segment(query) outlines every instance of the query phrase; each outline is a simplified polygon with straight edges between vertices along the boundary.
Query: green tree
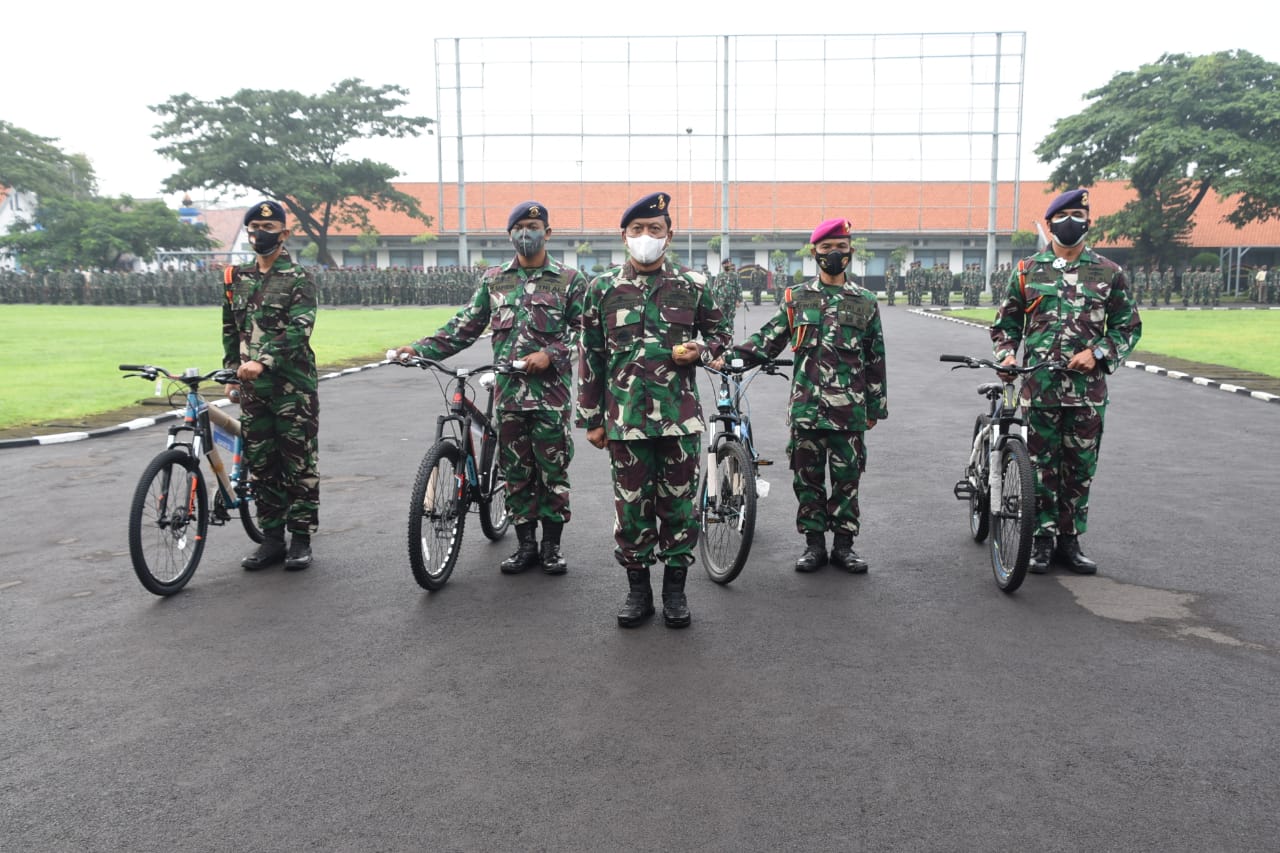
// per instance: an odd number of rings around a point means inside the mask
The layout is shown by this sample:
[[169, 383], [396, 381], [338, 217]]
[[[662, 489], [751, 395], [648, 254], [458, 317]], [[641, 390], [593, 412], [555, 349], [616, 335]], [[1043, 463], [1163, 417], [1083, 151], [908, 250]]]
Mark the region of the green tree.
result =
[[165, 190], [245, 188], [282, 202], [306, 234], [317, 244], [320, 262], [334, 266], [328, 247], [329, 230], [338, 224], [362, 231], [369, 227], [370, 208], [403, 212], [430, 226], [431, 220], [413, 197], [394, 188], [390, 181], [401, 174], [386, 163], [344, 157], [342, 151], [352, 140], [380, 137], [396, 138], [417, 137], [432, 119], [393, 114], [404, 102], [405, 89], [392, 85], [369, 87], [358, 79], [347, 79], [317, 97], [288, 90], [242, 90], [231, 96], [205, 102], [183, 93], [150, 108], [163, 118], [152, 136], [164, 142], [157, 152], [179, 163], [181, 168], [165, 180]]
[[1096, 218], [1096, 228], [1105, 236], [1131, 239], [1138, 257], [1166, 263], [1184, 246], [1197, 208], [1211, 190], [1234, 199], [1235, 207], [1225, 218], [1236, 226], [1280, 215], [1280, 116], [1280, 66], [1245, 51], [1226, 51], [1204, 56], [1167, 54], [1135, 71], [1118, 73], [1105, 85], [1086, 94], [1090, 104], [1078, 114], [1059, 120], [1035, 151], [1042, 162], [1057, 163], [1049, 179], [1056, 187], [1089, 186], [1104, 180], [1127, 180], [1138, 196], [1119, 211]]
[[26, 265], [41, 270], [99, 269], [108, 270], [118, 268], [131, 257], [151, 261], [159, 250], [209, 249], [214, 247], [203, 226], [193, 226], [181, 221], [175, 212], [159, 201], [135, 202], [128, 196], [117, 198], [74, 198], [67, 196], [54, 196], [42, 200], [35, 222], [17, 222], [9, 235], [0, 238], [0, 244], [20, 252]]
[[1039, 244], [1039, 236], [1033, 231], [1020, 230], [1012, 232], [1010, 238], [1011, 246], [1015, 249], [1033, 249]]
[[41, 198], [55, 196], [87, 197], [95, 191], [95, 177], [93, 169], [87, 158], [81, 154], [67, 154], [53, 144], [55, 139], [42, 137], [0, 119], [0, 185], [31, 193]]
[[722, 244], [722, 235], [715, 235], [707, 241], [707, 247], [710, 252], [718, 253]]

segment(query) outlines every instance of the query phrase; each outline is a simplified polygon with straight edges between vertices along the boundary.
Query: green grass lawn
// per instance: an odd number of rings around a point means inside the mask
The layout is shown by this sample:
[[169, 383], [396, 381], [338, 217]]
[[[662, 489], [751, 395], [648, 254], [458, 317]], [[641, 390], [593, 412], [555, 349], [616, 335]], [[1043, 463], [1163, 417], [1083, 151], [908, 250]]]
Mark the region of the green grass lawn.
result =
[[[222, 365], [221, 307], [182, 308], [172, 307], [0, 305], [0, 428], [78, 418], [127, 407], [153, 394], [154, 388], [140, 379], [123, 379], [116, 366], [123, 363], [152, 363], [176, 372], [195, 366], [205, 373]], [[456, 311], [452, 308], [321, 309], [312, 339], [319, 366], [331, 368], [381, 360], [388, 347], [405, 344], [435, 330]]]
[[[1141, 314], [1143, 325], [1141, 338], [1133, 357], [1138, 360], [1163, 355], [1197, 362], [1227, 366], [1280, 378], [1280, 311], [1147, 311]], [[995, 313], [992, 308], [948, 312], [952, 316], [961, 317], [985, 324], [991, 323]]]

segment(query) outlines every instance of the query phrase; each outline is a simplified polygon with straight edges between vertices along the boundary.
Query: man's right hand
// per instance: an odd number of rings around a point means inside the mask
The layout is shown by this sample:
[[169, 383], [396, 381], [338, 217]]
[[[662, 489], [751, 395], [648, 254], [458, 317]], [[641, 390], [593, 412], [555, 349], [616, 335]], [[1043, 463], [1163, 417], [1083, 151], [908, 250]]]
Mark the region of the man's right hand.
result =
[[394, 351], [397, 359], [400, 359], [404, 357], [411, 357], [417, 355], [416, 351], [410, 344], [405, 346], [397, 347]]
[[[1016, 378], [1016, 374], [998, 371], [997, 374], [1004, 382], [1011, 382]], [[1009, 355], [1001, 363], [1002, 366], [1007, 365], [1016, 365], [1017, 360], [1015, 355]]]
[[597, 448], [602, 449], [607, 445], [606, 432], [604, 427], [596, 427], [598, 428], [589, 429], [586, 434], [587, 439], [591, 444]]

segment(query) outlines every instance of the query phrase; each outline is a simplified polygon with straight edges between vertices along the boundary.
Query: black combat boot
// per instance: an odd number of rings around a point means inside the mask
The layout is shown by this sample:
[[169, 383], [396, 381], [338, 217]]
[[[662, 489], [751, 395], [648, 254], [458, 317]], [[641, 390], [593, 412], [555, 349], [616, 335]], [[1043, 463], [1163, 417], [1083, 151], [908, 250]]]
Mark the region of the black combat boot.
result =
[[795, 564], [795, 571], [807, 573], [815, 571], [827, 563], [828, 556], [825, 544], [825, 534], [821, 532], [807, 532], [805, 535], [807, 546], [804, 552]]
[[617, 615], [618, 624], [622, 627], [636, 627], [655, 613], [649, 568], [631, 569], [627, 571], [629, 590], [626, 600]]
[[307, 569], [311, 565], [312, 557], [309, 534], [305, 533], [293, 532], [284, 565], [286, 571], [298, 571]]
[[518, 539], [518, 546], [516, 551], [500, 563], [500, 572], [507, 574], [517, 574], [539, 563], [540, 559], [536, 537], [536, 522], [523, 522], [515, 526]]
[[1044, 574], [1048, 572], [1053, 554], [1053, 537], [1037, 536], [1033, 540], [1031, 553], [1028, 566], [1028, 572], [1035, 574]]
[[286, 556], [286, 548], [283, 528], [274, 530], [264, 531], [264, 540], [253, 552], [242, 559], [242, 566], [245, 570], [254, 571], [266, 568], [281, 562]]
[[1075, 574], [1096, 574], [1098, 564], [1083, 553], [1077, 535], [1059, 535], [1056, 552], [1053, 557]]
[[663, 610], [663, 619], [668, 628], [683, 628], [689, 626], [691, 622], [691, 617], [684, 588], [687, 572], [685, 567], [665, 566], [662, 592]]
[[541, 548], [541, 564], [543, 572], [553, 575], [561, 575], [567, 571], [567, 564], [560, 552], [560, 540], [564, 522], [550, 521], [542, 521], [543, 537]]
[[848, 534], [835, 534], [833, 542], [833, 546], [830, 555], [830, 561], [833, 566], [844, 570], [852, 574], [860, 574], [868, 571], [868, 565], [865, 560], [861, 559], [853, 548], [853, 536]]

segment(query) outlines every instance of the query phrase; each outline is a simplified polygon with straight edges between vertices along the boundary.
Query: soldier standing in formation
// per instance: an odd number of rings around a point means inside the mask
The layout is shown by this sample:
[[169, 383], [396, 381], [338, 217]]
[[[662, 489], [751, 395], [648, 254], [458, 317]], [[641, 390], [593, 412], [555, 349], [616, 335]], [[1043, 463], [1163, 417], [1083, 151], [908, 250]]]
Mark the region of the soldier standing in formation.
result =
[[895, 304], [895, 294], [897, 287], [898, 268], [896, 264], [892, 264], [887, 267], [885, 277], [885, 288], [887, 305], [892, 306]]
[[1049, 248], [1023, 260], [1011, 280], [991, 331], [996, 361], [1014, 365], [1020, 345], [1025, 366], [1060, 360], [1067, 361], [1067, 372], [1038, 371], [1024, 377], [1020, 399], [1027, 414], [1028, 446], [1036, 473], [1037, 515], [1029, 571], [1045, 573], [1054, 557], [1075, 573], [1093, 574], [1098, 565], [1083, 553], [1078, 539], [1087, 529], [1090, 486], [1095, 474], [1107, 400], [1106, 374], [1115, 372], [1141, 337], [1141, 322], [1120, 267], [1083, 244], [1090, 222], [1088, 192], [1080, 188], [1057, 196], [1044, 214], [1052, 237]]
[[726, 326], [731, 336], [734, 332], [734, 326], [736, 318], [736, 307], [742, 296], [742, 291], [740, 279], [731, 260], [726, 259], [722, 263], [722, 271], [715, 279], [711, 287], [714, 299], [725, 319]]
[[1150, 287], [1150, 275], [1145, 265], [1136, 270], [1133, 276], [1132, 287], [1135, 305], [1141, 305], [1144, 297], [1147, 294]]
[[[315, 284], [302, 265], [295, 264], [284, 246], [290, 235], [283, 206], [265, 199], [249, 208], [243, 219], [256, 256], [255, 263], [225, 268], [226, 296], [222, 311], [223, 367], [237, 372], [245, 453], [264, 541], [241, 562], [245, 570], [260, 570], [283, 560], [287, 570], [305, 570], [312, 562], [310, 539], [318, 526], [319, 482], [317, 470], [318, 441], [318, 376], [310, 339], [316, 318], [317, 305]], [[234, 397], [238, 388], [228, 385], [227, 394]], [[292, 535], [287, 550], [284, 542], [286, 530]]]
[[[792, 434], [787, 450], [793, 472], [793, 489], [799, 503], [795, 525], [806, 540], [806, 548], [794, 567], [801, 572], [813, 572], [828, 562], [850, 573], [864, 573], [868, 567], [852, 547], [860, 530], [859, 481], [866, 462], [864, 433], [887, 416], [885, 354], [881, 322], [875, 294], [857, 285], [845, 272], [852, 259], [851, 222], [833, 218], [818, 225], [809, 239], [819, 270], [818, 277], [792, 289], [784, 305], [757, 333], [733, 350], [745, 358], [763, 361], [777, 356], [789, 342], [793, 348], [795, 363], [788, 419]], [[825, 538], [827, 530], [833, 531], [833, 545], [829, 557]], [[829, 494], [825, 486], [828, 465], [831, 485]]]
[[908, 298], [908, 304], [912, 306], [920, 306], [922, 301], [922, 293], [924, 289], [924, 271], [919, 260], [912, 260], [906, 278], [906, 286]]
[[1271, 301], [1270, 296], [1270, 289], [1269, 285], [1270, 273], [1267, 265], [1262, 265], [1255, 274], [1255, 301], [1261, 304], [1267, 304]]
[[665, 259], [672, 237], [669, 194], [660, 191], [640, 199], [623, 213], [620, 224], [629, 260], [594, 279], [587, 290], [582, 318], [578, 419], [592, 445], [609, 451], [615, 500], [615, 556], [627, 573], [629, 592], [616, 618], [621, 627], [637, 627], [655, 613], [649, 570], [656, 559], [665, 565], [662, 592], [664, 622], [670, 628], [683, 628], [692, 622], [684, 587], [699, 529], [693, 499], [698, 479], [703, 418], [698, 395], [696, 370], [704, 348], [716, 359], [730, 341], [730, 331], [703, 275]]
[[[501, 572], [514, 575], [538, 564], [546, 574], [561, 574], [568, 569], [560, 549], [563, 526], [571, 519], [568, 467], [575, 453], [568, 422], [572, 385], [571, 349], [580, 314], [587, 279], [576, 269], [549, 257], [545, 244], [550, 231], [548, 209], [536, 200], [519, 203], [509, 215], [506, 227], [516, 255], [507, 264], [492, 267], [483, 274], [470, 302], [437, 332], [397, 351], [440, 361], [474, 344], [487, 327], [492, 327], [494, 359], [500, 363], [525, 360], [525, 374], [499, 374], [495, 380], [499, 461], [507, 488], [506, 506], [514, 522], [518, 540], [517, 550], [499, 564]], [[539, 551], [537, 525], [542, 524], [542, 543]]]

